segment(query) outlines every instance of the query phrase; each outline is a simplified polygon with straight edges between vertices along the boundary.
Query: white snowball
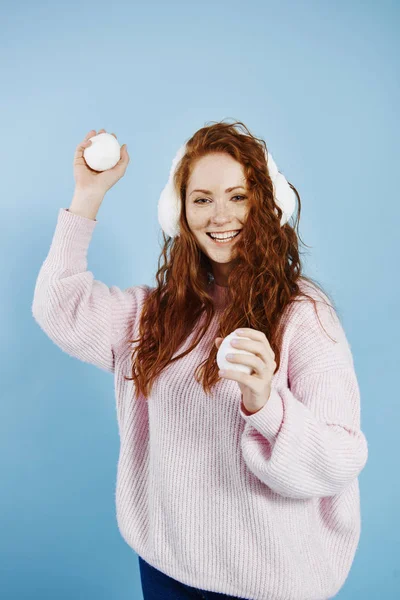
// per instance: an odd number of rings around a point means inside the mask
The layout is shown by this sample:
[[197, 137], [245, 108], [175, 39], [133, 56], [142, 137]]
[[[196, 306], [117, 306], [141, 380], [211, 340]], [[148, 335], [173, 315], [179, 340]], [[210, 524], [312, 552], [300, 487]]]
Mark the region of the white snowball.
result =
[[92, 140], [92, 144], [84, 150], [83, 155], [85, 160], [89, 167], [96, 171], [104, 171], [112, 168], [117, 164], [121, 157], [120, 150], [120, 144], [114, 136], [108, 133], [101, 133], [88, 139]]
[[246, 340], [250, 340], [250, 338], [244, 336], [240, 336], [234, 331], [224, 338], [218, 350], [216, 358], [219, 369], [224, 369], [242, 372], [248, 374], [252, 374], [253, 368], [248, 365], [237, 363], [231, 362], [226, 359], [226, 354], [230, 353], [237, 354], [244, 354], [255, 355], [250, 352], [243, 349], [233, 347], [230, 343], [232, 339]]

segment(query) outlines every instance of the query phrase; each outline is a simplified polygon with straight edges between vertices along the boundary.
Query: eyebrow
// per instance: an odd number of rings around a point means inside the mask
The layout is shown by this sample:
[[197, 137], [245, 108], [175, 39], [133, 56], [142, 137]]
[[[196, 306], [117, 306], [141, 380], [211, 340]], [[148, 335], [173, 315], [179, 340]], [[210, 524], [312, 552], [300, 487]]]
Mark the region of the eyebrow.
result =
[[[199, 192], [207, 194], [212, 195], [212, 192], [208, 190], [200, 189], [195, 189], [197, 190], [193, 190], [189, 195], [193, 194], [195, 192]], [[242, 186], [235, 186], [233, 187], [227, 188], [224, 193], [228, 193], [234, 190], [235, 189], [246, 189]]]

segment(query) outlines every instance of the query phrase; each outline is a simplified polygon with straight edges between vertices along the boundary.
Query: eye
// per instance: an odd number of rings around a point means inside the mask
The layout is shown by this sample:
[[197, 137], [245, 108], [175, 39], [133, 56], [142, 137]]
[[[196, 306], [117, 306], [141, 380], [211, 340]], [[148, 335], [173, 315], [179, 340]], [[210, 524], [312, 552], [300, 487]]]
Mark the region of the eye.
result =
[[[208, 200], [209, 199], [201, 198], [196, 200], [195, 199], [194, 203], [203, 203], [200, 201], [204, 200]], [[248, 197], [246, 196], [236, 195], [238, 196], [234, 196], [231, 198], [238, 198], [245, 199]]]

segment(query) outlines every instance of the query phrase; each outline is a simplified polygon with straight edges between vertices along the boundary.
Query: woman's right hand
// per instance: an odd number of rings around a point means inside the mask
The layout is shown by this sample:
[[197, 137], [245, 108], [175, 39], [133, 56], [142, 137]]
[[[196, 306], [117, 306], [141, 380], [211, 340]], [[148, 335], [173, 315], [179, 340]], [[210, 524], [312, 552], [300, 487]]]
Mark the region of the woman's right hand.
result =
[[[85, 137], [83, 141], [76, 147], [73, 164], [74, 172], [75, 186], [76, 191], [90, 194], [92, 196], [104, 197], [105, 193], [120, 179], [124, 176], [127, 167], [130, 160], [125, 143], [121, 148], [121, 157], [119, 161], [113, 168], [100, 172], [91, 169], [86, 162], [83, 155], [84, 150], [91, 145], [90, 138], [101, 133], [106, 132], [105, 129], [100, 129], [96, 135], [96, 130], [91, 130]], [[111, 134], [117, 139], [116, 134]]]

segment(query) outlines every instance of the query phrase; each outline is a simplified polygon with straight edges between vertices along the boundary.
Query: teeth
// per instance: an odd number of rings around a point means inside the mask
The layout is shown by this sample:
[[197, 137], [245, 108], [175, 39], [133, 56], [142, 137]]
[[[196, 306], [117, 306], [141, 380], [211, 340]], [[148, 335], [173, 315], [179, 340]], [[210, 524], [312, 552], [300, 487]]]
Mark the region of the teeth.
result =
[[224, 235], [219, 235], [211, 234], [210, 232], [210, 236], [211, 238], [219, 240], [230, 239], [236, 236], [239, 232], [239, 231], [232, 234]]

